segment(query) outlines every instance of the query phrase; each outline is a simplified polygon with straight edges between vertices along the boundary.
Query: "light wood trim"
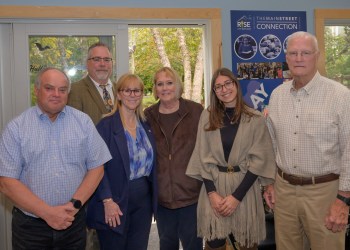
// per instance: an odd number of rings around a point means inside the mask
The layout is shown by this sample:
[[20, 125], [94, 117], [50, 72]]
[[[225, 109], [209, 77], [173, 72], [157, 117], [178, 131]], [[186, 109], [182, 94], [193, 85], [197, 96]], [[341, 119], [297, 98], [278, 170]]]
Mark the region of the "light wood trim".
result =
[[326, 75], [325, 64], [325, 52], [324, 31], [325, 21], [331, 19], [350, 19], [350, 9], [316, 9], [314, 15], [315, 13], [315, 21], [314, 19], [315, 27], [315, 36], [317, 37], [320, 51], [320, 56], [318, 64], [318, 68], [321, 74]]
[[222, 57], [220, 53], [222, 43], [221, 10], [216, 8], [130, 8], [108, 7], [73, 7], [51, 6], [1, 6], [0, 11], [0, 18], [23, 19], [41, 19], [39, 18], [53, 19], [130, 19], [134, 20], [141, 19], [206, 19], [210, 21], [211, 27], [212, 59], [213, 71], [222, 65]]

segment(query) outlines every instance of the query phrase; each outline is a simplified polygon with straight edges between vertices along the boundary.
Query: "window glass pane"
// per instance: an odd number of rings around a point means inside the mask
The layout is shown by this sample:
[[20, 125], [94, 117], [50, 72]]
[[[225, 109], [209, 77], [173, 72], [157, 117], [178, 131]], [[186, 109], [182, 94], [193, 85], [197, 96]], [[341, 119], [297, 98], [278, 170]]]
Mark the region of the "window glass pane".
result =
[[87, 53], [89, 46], [96, 42], [100, 41], [108, 45], [110, 48], [114, 59], [116, 58], [115, 47], [115, 40], [114, 36], [105, 36], [101, 37], [91, 36], [29, 36], [29, 57], [30, 77], [31, 99], [31, 106], [35, 105], [36, 101], [36, 98], [34, 94], [34, 83], [36, 75], [41, 69], [50, 66], [59, 68], [66, 72], [72, 83], [76, 82], [86, 75], [86, 63]]
[[327, 76], [330, 78], [340, 82], [350, 88], [350, 25], [343, 25], [341, 26], [325, 26], [325, 46], [326, 68]]
[[203, 85], [204, 79], [203, 70], [205, 66], [204, 63], [203, 37], [204, 27], [198, 27], [188, 26], [165, 27], [163, 26], [131, 26], [129, 29], [129, 63], [130, 71], [138, 75], [144, 80], [145, 88], [144, 107], [149, 106], [155, 102], [152, 94], [153, 80], [154, 73], [163, 66], [168, 66], [174, 68], [178, 73], [184, 84], [184, 90], [183, 97], [204, 104], [203, 91]]

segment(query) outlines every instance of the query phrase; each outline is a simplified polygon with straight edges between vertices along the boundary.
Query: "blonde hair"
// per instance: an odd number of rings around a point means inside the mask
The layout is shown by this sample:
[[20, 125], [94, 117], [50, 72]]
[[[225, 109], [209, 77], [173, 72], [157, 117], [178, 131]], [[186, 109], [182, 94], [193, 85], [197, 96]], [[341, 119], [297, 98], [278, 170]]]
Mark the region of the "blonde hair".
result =
[[[119, 99], [118, 98], [117, 93], [119, 92], [127, 86], [129, 82], [134, 81], [138, 82], [143, 93], [144, 90], [144, 86], [143, 82], [140, 77], [134, 74], [128, 73], [126, 73], [121, 76], [113, 85], [115, 89], [115, 101], [114, 106], [111, 112], [105, 115], [104, 116], [104, 117], [113, 115], [117, 110], [121, 108], [122, 104], [121, 100]], [[143, 111], [143, 103], [142, 105], [143, 94], [142, 95], [140, 105], [137, 107], [136, 112], [136, 118], [140, 120], [145, 122], [146, 118]]]
[[157, 95], [156, 90], [156, 85], [158, 77], [158, 73], [159, 74], [163, 72], [169, 77], [173, 80], [176, 87], [176, 96], [178, 100], [182, 95], [183, 91], [183, 83], [180, 78], [177, 72], [173, 69], [169, 67], [163, 67], [157, 71], [156, 72], [154, 75], [153, 83], [153, 95], [156, 100], [160, 99], [159, 98]]

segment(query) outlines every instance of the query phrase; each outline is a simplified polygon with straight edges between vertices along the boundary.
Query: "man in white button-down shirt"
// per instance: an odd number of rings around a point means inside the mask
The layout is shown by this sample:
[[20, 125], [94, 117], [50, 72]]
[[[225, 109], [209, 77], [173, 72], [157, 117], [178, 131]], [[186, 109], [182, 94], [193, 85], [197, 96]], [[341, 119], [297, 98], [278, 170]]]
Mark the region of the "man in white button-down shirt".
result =
[[272, 185], [266, 186], [264, 196], [268, 205], [275, 210], [275, 225], [277, 250], [299, 250], [303, 248], [305, 234], [311, 249], [323, 250], [336, 249], [345, 249], [345, 230], [348, 218], [350, 201], [350, 141], [350, 90], [341, 84], [320, 75], [317, 69], [317, 63], [319, 56], [318, 44], [315, 36], [306, 32], [296, 32], [289, 37], [287, 44], [286, 60], [293, 76], [292, 80], [281, 85], [272, 92], [269, 105], [269, 114], [267, 119], [276, 154], [277, 170], [276, 182]]

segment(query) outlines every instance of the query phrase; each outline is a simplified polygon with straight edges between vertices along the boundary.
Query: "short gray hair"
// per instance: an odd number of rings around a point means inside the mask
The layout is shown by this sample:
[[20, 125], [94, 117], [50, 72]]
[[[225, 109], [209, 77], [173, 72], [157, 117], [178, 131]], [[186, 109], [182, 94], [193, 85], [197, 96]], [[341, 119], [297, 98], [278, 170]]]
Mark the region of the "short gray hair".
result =
[[313, 45], [316, 52], [320, 51], [319, 50], [317, 38], [312, 34], [308, 32], [302, 31], [298, 31], [288, 36], [287, 43], [287, 51], [288, 49], [288, 45], [289, 41], [293, 39], [302, 37], [303, 38], [311, 39]]
[[92, 49], [96, 48], [97, 47], [105, 47], [108, 51], [111, 56], [111, 52], [109, 46], [102, 42], [98, 42], [93, 44], [88, 48], [87, 59], [89, 59], [90, 58]]
[[35, 84], [34, 82], [36, 88], [40, 88], [40, 87], [42, 80], [42, 75], [46, 72], [51, 70], [55, 70], [61, 72], [65, 77], [67, 81], [68, 85], [68, 94], [70, 91], [71, 87], [71, 83], [69, 78], [66, 73], [62, 70], [54, 67], [46, 67], [39, 71], [39, 72], [36, 77], [35, 82]]

